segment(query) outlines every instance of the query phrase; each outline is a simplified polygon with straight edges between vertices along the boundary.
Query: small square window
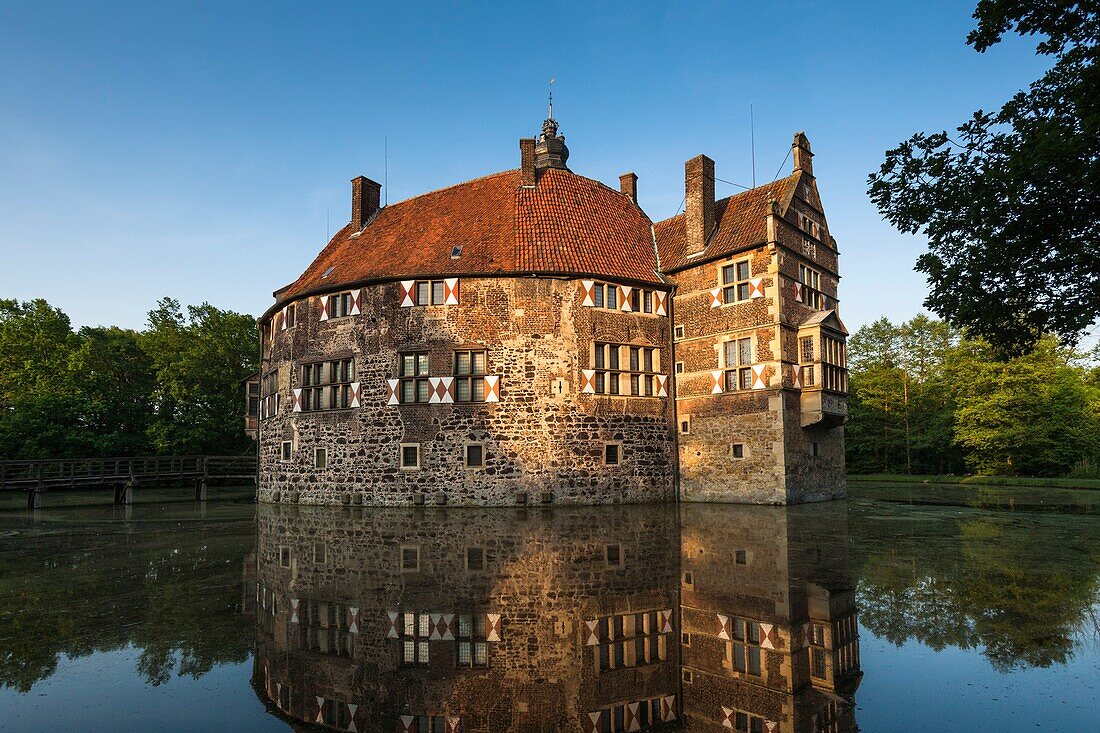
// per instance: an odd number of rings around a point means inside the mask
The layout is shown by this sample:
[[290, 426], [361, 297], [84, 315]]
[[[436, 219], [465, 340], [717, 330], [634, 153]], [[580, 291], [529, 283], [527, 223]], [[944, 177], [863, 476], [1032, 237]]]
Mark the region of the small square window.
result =
[[620, 464], [621, 454], [621, 444], [617, 443], [607, 443], [604, 447], [604, 464], [610, 466], [615, 466]]
[[674, 328], [674, 337], [678, 339], [684, 338], [685, 330], [683, 325], [676, 325]]
[[315, 448], [315, 467], [322, 469], [327, 468], [327, 449], [323, 448]]
[[684, 362], [680, 361], [675, 362], [675, 373], [680, 374], [684, 373]]
[[743, 549], [739, 549], [735, 551], [735, 560], [736, 564], [741, 565], [747, 565], [747, 551]]
[[416, 470], [420, 468], [420, 444], [404, 443], [400, 447], [400, 468], [404, 470]]
[[683, 574], [682, 584], [689, 587], [694, 585], [694, 577], [692, 572], [688, 571]]
[[745, 448], [744, 444], [736, 443], [732, 445], [732, 457], [735, 459], [743, 459], [745, 456]]
[[484, 467], [485, 458], [484, 451], [484, 446], [481, 444], [467, 444], [465, 447], [465, 468], [480, 468]]
[[689, 647], [691, 646], [691, 634], [688, 632], [682, 632], [681, 637], [681, 642], [682, 646]]
[[694, 680], [693, 677], [693, 670], [683, 669], [683, 680], [684, 684], [692, 684]]
[[285, 462], [291, 460], [292, 456], [292, 441], [282, 441], [281, 446], [280, 459]]
[[418, 546], [400, 546], [401, 572], [418, 572], [420, 568], [420, 551]]
[[482, 571], [485, 567], [485, 559], [484, 548], [480, 547], [468, 547], [466, 550], [466, 569], [470, 571]]
[[291, 567], [291, 551], [289, 546], [280, 546], [279, 551], [279, 561], [280, 567], [287, 568]]
[[680, 420], [680, 432], [683, 434], [690, 434], [691, 422], [690, 416]]
[[623, 561], [622, 546], [617, 544], [615, 545], [607, 545], [605, 548], [605, 560], [608, 567], [618, 567], [622, 565]]
[[453, 246], [451, 254], [451, 259], [456, 259], [460, 257], [462, 253], [462, 245], [461, 244]]

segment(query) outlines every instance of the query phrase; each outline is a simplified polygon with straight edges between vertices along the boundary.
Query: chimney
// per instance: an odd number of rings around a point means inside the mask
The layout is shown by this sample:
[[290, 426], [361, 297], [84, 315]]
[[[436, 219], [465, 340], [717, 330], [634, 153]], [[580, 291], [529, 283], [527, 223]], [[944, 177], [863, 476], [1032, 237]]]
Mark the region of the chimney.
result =
[[794, 167], [794, 171], [802, 171], [812, 176], [813, 172], [812, 162], [813, 154], [811, 150], [810, 142], [803, 131], [795, 133], [792, 145], [792, 152]]
[[380, 208], [380, 200], [381, 184], [363, 176], [352, 179], [352, 216], [351, 221], [353, 228], [357, 231], [361, 230]]
[[628, 196], [636, 206], [638, 202], [637, 189], [637, 175], [632, 172], [628, 172], [619, 176], [620, 185], [620, 191]]
[[535, 148], [536, 142], [534, 138], [521, 138], [519, 142], [521, 153], [521, 186], [534, 186], [536, 182], [535, 177], [535, 163], [536, 159]]
[[714, 228], [715, 222], [715, 204], [714, 161], [705, 155], [699, 155], [685, 163], [685, 226], [688, 252], [698, 252], [703, 250]]

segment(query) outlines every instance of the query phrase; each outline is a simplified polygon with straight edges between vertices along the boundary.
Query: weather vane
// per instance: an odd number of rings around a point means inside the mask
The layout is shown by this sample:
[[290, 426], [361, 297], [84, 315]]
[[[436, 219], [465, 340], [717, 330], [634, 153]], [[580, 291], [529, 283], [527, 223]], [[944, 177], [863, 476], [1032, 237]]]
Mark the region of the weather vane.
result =
[[552, 86], [556, 79], [551, 78], [548, 85], [549, 95], [548, 118], [553, 120], [552, 101]]

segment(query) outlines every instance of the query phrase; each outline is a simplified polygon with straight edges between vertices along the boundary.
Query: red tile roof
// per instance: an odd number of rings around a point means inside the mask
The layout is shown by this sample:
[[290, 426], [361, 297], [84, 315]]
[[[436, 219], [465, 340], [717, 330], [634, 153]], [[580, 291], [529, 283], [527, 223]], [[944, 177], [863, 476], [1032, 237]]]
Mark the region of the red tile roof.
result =
[[[781, 212], [785, 212], [791, 201], [802, 174], [797, 171], [790, 176], [715, 202], [715, 217], [717, 226], [703, 253], [690, 261], [704, 261], [767, 241], [767, 204], [773, 198], [778, 200]], [[687, 244], [685, 228], [685, 214], [680, 214], [654, 224], [655, 237], [662, 271], [669, 272], [679, 268], [687, 263]]]
[[[295, 282], [275, 294], [282, 301], [310, 292], [325, 291], [360, 282], [428, 276], [485, 274], [559, 274], [592, 275], [659, 283], [650, 219], [625, 195], [598, 182], [561, 169], [540, 170], [536, 188], [522, 188], [518, 169], [497, 173], [386, 206], [357, 234], [350, 224], [341, 229]], [[452, 247], [462, 245], [461, 256], [452, 259]]]

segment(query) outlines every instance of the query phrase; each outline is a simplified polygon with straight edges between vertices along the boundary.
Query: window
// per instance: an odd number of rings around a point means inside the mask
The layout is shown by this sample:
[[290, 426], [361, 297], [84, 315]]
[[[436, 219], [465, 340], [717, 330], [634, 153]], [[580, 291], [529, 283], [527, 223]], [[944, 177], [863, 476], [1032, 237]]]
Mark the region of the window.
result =
[[674, 364], [675, 374], [680, 374], [684, 373], [684, 362], [679, 361]]
[[[622, 733], [627, 730], [626, 720], [628, 704], [620, 704], [592, 713], [597, 716], [594, 722], [599, 733]], [[659, 724], [663, 721], [661, 709], [662, 699], [661, 697], [633, 702], [637, 705], [636, 722], [638, 726], [631, 730], [649, 730], [651, 725]]]
[[674, 337], [678, 339], [684, 339], [685, 330], [683, 325], [676, 325], [674, 328]]
[[732, 457], [735, 459], [741, 459], [745, 457], [745, 445], [740, 443], [732, 444], [731, 451]]
[[456, 351], [454, 355], [454, 385], [456, 402], [484, 402], [485, 396], [486, 351], [482, 350]]
[[691, 422], [691, 418], [692, 417], [688, 416], [680, 420], [680, 432], [683, 434], [690, 434]]
[[819, 447], [819, 443], [816, 441], [812, 441], [812, 457], [819, 457], [820, 453]]
[[742, 711], [735, 711], [733, 715], [733, 730], [738, 733], [764, 733], [764, 719], [760, 717], [746, 713]]
[[820, 310], [825, 308], [826, 299], [821, 290], [821, 277], [819, 272], [805, 265], [799, 264], [799, 282], [802, 283], [801, 294], [801, 299], [803, 304], [810, 308]]
[[620, 567], [623, 563], [623, 554], [621, 545], [616, 544], [614, 545], [607, 545], [605, 548], [605, 562], [608, 567]]
[[441, 305], [445, 304], [445, 296], [446, 290], [444, 280], [421, 280], [415, 282], [413, 291], [415, 304], [420, 306], [431, 305]]
[[451, 258], [453, 259], [457, 259], [461, 256], [462, 250], [462, 245], [460, 244], [452, 247]]
[[326, 305], [326, 311], [329, 319], [344, 317], [350, 315], [352, 303], [352, 297], [350, 291], [329, 296]]
[[404, 613], [401, 638], [402, 652], [402, 663], [408, 666], [414, 666], [427, 665], [429, 661], [429, 647], [428, 640], [431, 626], [429, 614], [424, 613]]
[[281, 568], [289, 568], [291, 564], [291, 549], [287, 546], [280, 546], [279, 551], [279, 563]]
[[739, 565], [747, 565], [747, 551], [743, 549], [736, 549], [735, 552], [735, 563]]
[[278, 397], [279, 391], [278, 372], [273, 370], [262, 377], [260, 390], [261, 398], [261, 403], [257, 408], [259, 414], [263, 417], [271, 417], [277, 414], [278, 408]]
[[485, 557], [484, 548], [480, 547], [468, 547], [466, 550], [466, 569], [470, 571], [481, 571], [485, 569]]
[[327, 468], [327, 449], [323, 448], [315, 448], [315, 467], [321, 469]]
[[254, 418], [259, 417], [260, 393], [260, 384], [258, 381], [248, 382], [247, 388], [248, 402], [248, 416]]
[[302, 379], [301, 408], [302, 412], [349, 408], [352, 401], [351, 384], [356, 378], [355, 362], [352, 358], [339, 359], [305, 364], [301, 366]]
[[604, 445], [604, 465], [612, 466], [616, 466], [620, 464], [621, 443], [608, 443]]
[[750, 267], [748, 259], [722, 267], [721, 271], [722, 279], [723, 303], [729, 303], [737, 302], [749, 299], [749, 291]]
[[291, 460], [292, 456], [292, 441], [284, 441], [281, 443], [280, 460], [286, 462]]
[[821, 339], [822, 385], [824, 389], [840, 392], [847, 392], [846, 345], [843, 340], [822, 334]]
[[752, 388], [752, 351], [751, 338], [745, 337], [724, 342], [725, 370], [725, 391], [748, 390]]
[[402, 443], [400, 446], [400, 468], [406, 470], [415, 470], [420, 468], [420, 444], [416, 443]]
[[662, 614], [657, 611], [650, 611], [598, 618], [595, 633], [598, 643], [592, 647], [600, 671], [655, 663], [667, 659], [669, 632], [662, 632]]
[[814, 351], [813, 336], [807, 336], [800, 338], [800, 359], [801, 363], [810, 363], [814, 362]]
[[656, 377], [660, 368], [660, 358], [659, 349], [651, 347], [625, 345], [597, 342], [594, 346], [594, 390], [596, 394], [642, 396], [653, 397], [657, 392]]
[[484, 467], [484, 446], [481, 444], [467, 444], [465, 447], [465, 468], [480, 468]]
[[418, 572], [420, 568], [420, 551], [418, 546], [404, 545], [400, 547], [401, 572]]
[[487, 621], [485, 613], [478, 614], [457, 614], [458, 626], [456, 636], [456, 660], [459, 667], [488, 667]]
[[295, 327], [296, 323], [296, 304], [291, 304], [286, 307], [284, 320], [285, 328], [289, 329]]
[[313, 546], [313, 562], [317, 564], [323, 564], [326, 562], [327, 552], [327, 547], [325, 543], [321, 542], [316, 542]]
[[404, 352], [399, 355], [399, 366], [400, 390], [399, 399], [401, 403], [408, 403], [427, 402], [430, 396], [429, 383], [427, 376], [429, 372], [429, 357], [427, 352]]
[[655, 314], [658, 300], [652, 289], [631, 288], [630, 293], [625, 300], [621, 297], [620, 286], [610, 283], [594, 282], [592, 288], [592, 306], [598, 308], [617, 311], [624, 310], [629, 303], [629, 310], [638, 313]]
[[351, 658], [353, 649], [352, 639], [349, 630], [349, 611], [343, 604], [307, 599], [299, 604], [299, 621], [301, 632], [300, 643], [303, 650], [321, 654]]
[[691, 634], [688, 632], [682, 632], [681, 637], [681, 645], [685, 647], [691, 647], [692, 638]]
[[682, 679], [685, 684], [692, 684], [694, 680], [693, 673], [690, 669], [682, 669]]
[[800, 227], [803, 231], [816, 239], [821, 239], [821, 233], [819, 224], [807, 215], [799, 213], [799, 223]]
[[731, 634], [731, 640], [727, 642], [727, 662], [735, 671], [759, 676], [762, 672], [762, 652], [760, 648], [760, 629], [757, 623], [732, 616], [730, 620]]

